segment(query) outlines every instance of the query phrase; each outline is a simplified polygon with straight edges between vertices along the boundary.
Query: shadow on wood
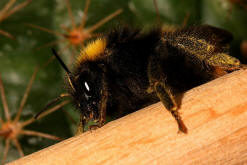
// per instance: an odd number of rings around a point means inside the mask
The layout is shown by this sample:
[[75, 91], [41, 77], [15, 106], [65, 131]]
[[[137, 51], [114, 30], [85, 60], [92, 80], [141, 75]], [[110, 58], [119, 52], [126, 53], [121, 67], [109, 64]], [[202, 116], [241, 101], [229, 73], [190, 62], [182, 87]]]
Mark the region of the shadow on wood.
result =
[[78, 136], [71, 138], [40, 151], [10, 163], [12, 165], [22, 164], [29, 165], [46, 164], [44, 165], [65, 164], [155, 164], [219, 164], [243, 164], [247, 162], [247, 70], [241, 70], [225, 76], [191, 90], [184, 94], [180, 111], [181, 115], [188, 129], [188, 134], [177, 133], [178, 129], [177, 124], [172, 116], [164, 108], [161, 103], [157, 103], [122, 118], [109, 123], [103, 127], [94, 131], [90, 131]]

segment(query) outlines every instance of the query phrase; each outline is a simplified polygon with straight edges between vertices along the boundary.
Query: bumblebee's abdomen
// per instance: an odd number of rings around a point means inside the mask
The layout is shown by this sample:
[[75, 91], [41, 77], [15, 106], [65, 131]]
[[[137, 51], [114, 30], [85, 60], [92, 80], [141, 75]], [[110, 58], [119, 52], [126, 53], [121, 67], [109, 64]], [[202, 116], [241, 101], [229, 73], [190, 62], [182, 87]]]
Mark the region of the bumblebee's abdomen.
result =
[[214, 75], [214, 67], [210, 66], [203, 62], [205, 61], [200, 61], [192, 57], [185, 51], [171, 47], [167, 46], [166, 48], [169, 53], [169, 54], [162, 58], [161, 57], [162, 61], [160, 61], [163, 71], [165, 78], [166, 83], [170, 85], [174, 90], [175, 91], [179, 92], [183, 92], [192, 88], [198, 86], [211, 80], [215, 78]]

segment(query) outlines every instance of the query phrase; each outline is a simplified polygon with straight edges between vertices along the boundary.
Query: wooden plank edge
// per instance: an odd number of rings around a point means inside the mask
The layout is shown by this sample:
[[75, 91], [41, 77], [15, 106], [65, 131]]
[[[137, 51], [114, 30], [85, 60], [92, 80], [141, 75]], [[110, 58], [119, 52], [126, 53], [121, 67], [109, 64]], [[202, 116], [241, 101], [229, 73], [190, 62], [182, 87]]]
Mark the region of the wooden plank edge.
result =
[[17, 165], [22, 164], [29, 165], [46, 164], [44, 165], [79, 164], [151, 164], [229, 164], [242, 164], [247, 163], [247, 70], [241, 70], [222, 77], [186, 92], [183, 97], [180, 112], [183, 119], [188, 129], [188, 134], [177, 133], [177, 127], [176, 123], [170, 114], [165, 109], [161, 103], [157, 103], [131, 114], [107, 124], [103, 127], [93, 131], [89, 131], [78, 136], [70, 138], [59, 143], [10, 163], [8, 165]]

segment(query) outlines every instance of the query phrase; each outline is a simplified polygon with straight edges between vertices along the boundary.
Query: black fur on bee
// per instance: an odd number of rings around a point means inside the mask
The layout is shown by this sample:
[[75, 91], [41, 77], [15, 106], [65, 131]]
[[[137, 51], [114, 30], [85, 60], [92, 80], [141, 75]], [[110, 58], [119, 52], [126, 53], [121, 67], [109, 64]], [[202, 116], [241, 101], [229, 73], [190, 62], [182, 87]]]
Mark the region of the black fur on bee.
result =
[[165, 32], [158, 28], [147, 32], [143, 32], [139, 29], [123, 28], [118, 28], [88, 44], [81, 52], [79, 56], [72, 72], [67, 69], [67, 76], [69, 92], [73, 99], [76, 106], [80, 111], [81, 115], [81, 126], [83, 127], [89, 120], [93, 120], [97, 123], [96, 127], [102, 127], [105, 123], [106, 115], [118, 118], [156, 102], [161, 101], [166, 109], [169, 111], [176, 120], [180, 131], [186, 133], [187, 129], [178, 113], [179, 103], [176, 96], [192, 88], [221, 76], [229, 72], [242, 68], [242, 64], [235, 58], [228, 55], [229, 44], [232, 39], [232, 35], [227, 31], [207, 25], [202, 25], [178, 29], [172, 32]]

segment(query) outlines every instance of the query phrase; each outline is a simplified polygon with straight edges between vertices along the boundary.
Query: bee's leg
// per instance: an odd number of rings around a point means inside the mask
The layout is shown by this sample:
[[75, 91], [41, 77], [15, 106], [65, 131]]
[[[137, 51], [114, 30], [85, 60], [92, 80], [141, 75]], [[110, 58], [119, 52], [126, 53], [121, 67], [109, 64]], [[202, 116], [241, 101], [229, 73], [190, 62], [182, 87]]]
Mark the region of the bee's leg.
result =
[[107, 104], [108, 96], [108, 92], [107, 87], [105, 81], [105, 77], [104, 75], [103, 86], [103, 90], [102, 88], [101, 93], [102, 97], [101, 95], [100, 108], [100, 116], [99, 123], [99, 127], [101, 127], [105, 124], [106, 120], [106, 112]]
[[107, 103], [108, 93], [106, 90], [102, 90], [101, 92], [102, 94], [100, 104], [99, 114], [100, 113], [98, 122], [96, 123], [98, 124], [92, 125], [89, 126], [89, 130], [93, 130], [101, 127], [105, 125], [106, 119], [106, 107]]
[[93, 125], [89, 125], [89, 127], [88, 127], [90, 131], [95, 130], [99, 128], [100, 128], [99, 124], [95, 124]]
[[81, 113], [80, 115], [80, 121], [77, 127], [76, 135], [79, 135], [84, 132], [84, 130], [85, 122], [84, 117]]
[[166, 61], [165, 56], [163, 56], [158, 53], [157, 54], [150, 57], [148, 67], [148, 77], [150, 85], [150, 89], [148, 89], [148, 92], [155, 92], [157, 96], [166, 108], [173, 116], [176, 120], [178, 124], [179, 131], [186, 133], [187, 133], [187, 129], [182, 120], [179, 114], [177, 101], [175, 99], [175, 93], [169, 84], [166, 79], [165, 71], [165, 67], [163, 66], [162, 61]]
[[102, 84], [103, 84], [102, 89], [100, 92], [101, 94], [100, 104], [99, 113], [99, 119], [96, 125], [93, 125], [89, 126], [89, 128], [90, 130], [99, 128], [105, 125], [106, 119], [106, 110], [107, 106], [108, 94], [107, 86], [105, 76], [103, 73]]
[[159, 98], [163, 104], [167, 109], [173, 116], [176, 120], [178, 124], [179, 130], [180, 131], [184, 133], [187, 133], [187, 129], [182, 120], [180, 116], [178, 111], [178, 107], [175, 99], [169, 87], [164, 84], [165, 83], [159, 82], [155, 82], [153, 88]]

